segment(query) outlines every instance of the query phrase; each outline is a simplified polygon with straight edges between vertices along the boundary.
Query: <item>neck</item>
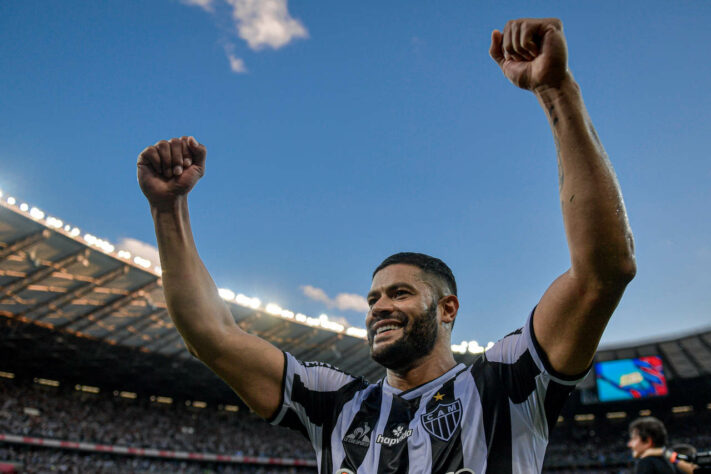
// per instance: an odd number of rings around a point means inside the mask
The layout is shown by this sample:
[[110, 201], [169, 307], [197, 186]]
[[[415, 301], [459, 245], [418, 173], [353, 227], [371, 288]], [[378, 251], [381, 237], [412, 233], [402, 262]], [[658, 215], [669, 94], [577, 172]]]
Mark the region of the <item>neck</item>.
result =
[[446, 350], [440, 346], [436, 346], [430, 354], [416, 361], [409, 367], [402, 369], [387, 369], [387, 380], [389, 385], [397, 389], [404, 391], [419, 386], [437, 378], [453, 368], [456, 364], [451, 350], [448, 346]]

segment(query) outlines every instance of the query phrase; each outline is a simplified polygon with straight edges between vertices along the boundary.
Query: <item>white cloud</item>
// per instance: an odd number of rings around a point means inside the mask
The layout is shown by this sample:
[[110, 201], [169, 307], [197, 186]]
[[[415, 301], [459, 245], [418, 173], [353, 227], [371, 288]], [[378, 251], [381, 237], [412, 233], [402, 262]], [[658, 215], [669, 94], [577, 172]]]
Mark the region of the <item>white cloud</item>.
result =
[[181, 0], [184, 4], [192, 6], [197, 6], [208, 12], [214, 12], [213, 0]]
[[252, 50], [258, 50], [268, 47], [275, 49], [281, 48], [295, 39], [308, 37], [308, 32], [301, 22], [291, 17], [287, 7], [287, 0], [226, 0], [233, 8], [232, 14], [240, 38], [244, 39]]
[[[238, 36], [247, 43], [248, 47], [254, 51], [258, 51], [268, 47], [278, 49], [288, 44], [295, 39], [308, 38], [308, 31], [300, 21], [292, 17], [289, 13], [287, 4], [288, 0], [181, 0], [183, 4], [198, 7], [214, 15], [218, 15], [225, 10], [216, 7], [218, 3], [231, 9], [231, 20]], [[232, 71], [236, 73], [243, 73], [248, 71], [243, 60], [234, 55], [234, 46], [232, 45], [225, 50]]]
[[343, 311], [349, 310], [359, 312], [367, 312], [369, 308], [366, 300], [362, 295], [347, 293], [340, 293], [334, 298], [330, 298], [324, 290], [310, 285], [304, 285], [301, 288], [305, 296], [317, 301], [323, 302], [325, 304], [330, 308], [336, 308]]
[[160, 262], [158, 249], [154, 246], [136, 239], [130, 238], [124, 238], [117, 244], [117, 248], [129, 251], [134, 257], [137, 256], [150, 260], [155, 265], [159, 265]]
[[237, 58], [233, 53], [227, 53], [230, 66], [231, 70], [236, 73], [246, 73], [247, 71], [246, 67], [243, 60], [241, 58]]

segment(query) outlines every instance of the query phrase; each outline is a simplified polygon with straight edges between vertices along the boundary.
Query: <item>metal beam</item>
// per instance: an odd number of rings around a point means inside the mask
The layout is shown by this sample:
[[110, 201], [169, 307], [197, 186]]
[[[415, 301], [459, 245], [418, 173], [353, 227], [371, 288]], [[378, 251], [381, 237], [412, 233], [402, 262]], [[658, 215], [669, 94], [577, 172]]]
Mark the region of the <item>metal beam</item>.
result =
[[158, 285], [158, 277], [131, 291], [126, 295], [121, 296], [104, 305], [94, 309], [72, 320], [54, 327], [60, 330], [72, 325], [80, 320], [84, 320], [81, 323], [72, 329], [76, 331], [82, 331], [89, 327], [110, 316], [115, 311], [129, 304], [136, 299], [136, 296], [146, 291], [150, 291]]
[[37, 243], [50, 237], [51, 231], [45, 228], [39, 231], [20, 238], [16, 240], [0, 251], [0, 261], [29, 247], [36, 243]]
[[44, 302], [39, 303], [17, 314], [16, 316], [23, 316], [41, 309], [48, 308], [48, 311], [41, 315], [36, 316], [33, 320], [40, 321], [48, 316], [52, 312], [57, 310], [74, 300], [92, 291], [95, 287], [103, 285], [116, 278], [128, 272], [130, 268], [126, 265], [123, 265], [113, 270], [108, 271], [97, 278], [90, 283], [77, 285], [73, 290]]
[[330, 348], [330, 345], [342, 338], [342, 334], [336, 333], [324, 341], [318, 344], [313, 348], [305, 353], [302, 357], [307, 360], [316, 356], [321, 352]]
[[292, 355], [298, 359], [302, 359], [302, 355], [313, 349], [313, 347], [300, 348], [299, 346], [306, 340], [312, 337], [318, 333], [318, 329], [313, 328], [309, 331], [307, 331], [291, 343], [292, 348], [293, 352]]
[[364, 370], [371, 364], [375, 364], [375, 363], [369, 355], [368, 355], [353, 365], [350, 370], [354, 373], [356, 374], [360, 373]]
[[[151, 342], [152, 343], [144, 347], [152, 352], [156, 352], [165, 347], [171, 344], [181, 338], [180, 334], [177, 330], [174, 332], [167, 330], [165, 335], [158, 338]], [[164, 340], [160, 344], [153, 346], [154, 343], [162, 339]], [[171, 334], [174, 337], [166, 337]]]
[[[155, 321], [151, 318], [168, 310], [162, 308], [158, 308], [144, 315], [139, 316], [118, 327], [113, 331], [112, 335], [115, 336], [132, 326], [138, 333]], [[135, 334], [131, 332], [127, 331], [127, 334], [113, 341], [118, 344]], [[104, 340], [108, 339], [108, 335], [99, 339]]]
[[373, 369], [365, 374], [365, 378], [369, 381], [380, 377], [377, 377], [385, 370], [384, 367], [380, 366], [379, 364], [375, 363], [377, 365]]
[[167, 357], [171, 358], [176, 356], [184, 352], [190, 354], [189, 350], [188, 350], [186, 345], [183, 345], [181, 348], [171, 353], [165, 354]]
[[243, 319], [239, 320], [235, 320], [238, 325], [245, 331], [249, 331], [251, 329], [252, 323], [256, 320], [261, 318], [263, 316], [257, 311], [255, 311], [255, 313]]
[[10, 294], [16, 294], [22, 291], [32, 284], [37, 282], [49, 276], [56, 271], [59, 270], [76, 261], [81, 254], [89, 251], [86, 249], [80, 249], [80, 250], [58, 260], [47, 264], [42, 268], [40, 268], [29, 274], [25, 278], [14, 281], [0, 289], [0, 299], [1, 299]]
[[267, 339], [271, 337], [279, 332], [286, 326], [290, 324], [287, 320], [282, 320], [276, 324], [272, 327], [265, 331], [260, 334], [260, 338]]
[[349, 357], [363, 347], [364, 347], [364, 342], [358, 339], [356, 343], [355, 343], [349, 347], [344, 351], [341, 354], [341, 358], [347, 358]]

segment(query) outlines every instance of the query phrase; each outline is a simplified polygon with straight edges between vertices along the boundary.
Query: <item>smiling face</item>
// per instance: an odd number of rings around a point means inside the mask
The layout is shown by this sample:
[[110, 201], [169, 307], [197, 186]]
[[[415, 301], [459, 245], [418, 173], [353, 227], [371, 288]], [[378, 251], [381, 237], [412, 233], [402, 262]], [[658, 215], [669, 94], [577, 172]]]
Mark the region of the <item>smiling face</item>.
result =
[[370, 308], [366, 320], [371, 356], [374, 360], [388, 369], [401, 370], [411, 366], [418, 360], [430, 354], [435, 346], [438, 336], [438, 299], [432, 285], [423, 278], [423, 272], [415, 266], [406, 264], [393, 264], [382, 269], [374, 276], [368, 298]]
[[633, 457], [637, 458], [641, 457], [643, 453], [652, 447], [652, 443], [651, 439], [643, 440], [640, 436], [638, 429], [633, 429], [630, 434], [630, 438], [626, 446], [631, 449]]

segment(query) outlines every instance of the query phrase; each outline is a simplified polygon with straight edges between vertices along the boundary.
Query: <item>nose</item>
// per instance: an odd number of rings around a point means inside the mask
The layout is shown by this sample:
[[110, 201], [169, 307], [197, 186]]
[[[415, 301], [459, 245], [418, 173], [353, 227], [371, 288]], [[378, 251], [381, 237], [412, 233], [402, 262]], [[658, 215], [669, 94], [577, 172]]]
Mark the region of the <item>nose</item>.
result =
[[389, 314], [393, 312], [394, 308], [392, 299], [384, 295], [377, 299], [377, 300], [373, 305], [370, 310], [370, 314], [374, 317], [381, 317]]

